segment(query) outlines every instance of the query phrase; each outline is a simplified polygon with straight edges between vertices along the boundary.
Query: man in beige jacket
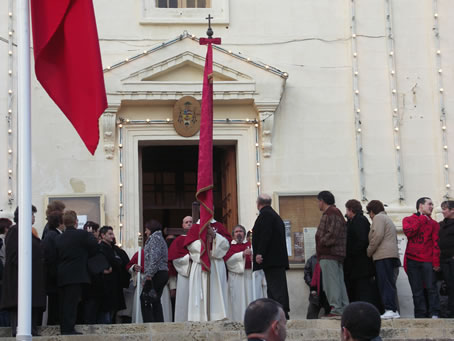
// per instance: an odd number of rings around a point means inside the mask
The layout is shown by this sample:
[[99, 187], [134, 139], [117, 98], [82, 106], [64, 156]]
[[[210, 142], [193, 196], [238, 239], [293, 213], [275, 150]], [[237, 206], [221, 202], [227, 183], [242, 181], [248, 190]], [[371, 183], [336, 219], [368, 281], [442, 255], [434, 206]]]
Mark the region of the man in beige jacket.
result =
[[367, 255], [373, 258], [376, 270], [376, 277], [381, 298], [386, 312], [381, 316], [384, 319], [390, 319], [399, 318], [397, 303], [397, 296], [396, 281], [400, 262], [398, 253], [397, 238], [397, 233], [395, 225], [385, 212], [383, 203], [377, 200], [371, 200], [366, 208], [372, 220], [372, 224], [369, 234], [369, 245], [367, 251]]

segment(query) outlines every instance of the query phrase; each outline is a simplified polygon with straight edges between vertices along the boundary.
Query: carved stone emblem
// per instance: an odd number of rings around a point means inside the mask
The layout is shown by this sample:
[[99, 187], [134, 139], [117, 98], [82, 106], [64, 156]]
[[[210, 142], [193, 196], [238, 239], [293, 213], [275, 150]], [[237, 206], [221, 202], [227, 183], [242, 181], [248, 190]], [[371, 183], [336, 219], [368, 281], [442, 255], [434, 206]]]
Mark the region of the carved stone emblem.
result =
[[198, 132], [200, 128], [201, 110], [200, 104], [194, 97], [188, 96], [184, 96], [177, 101], [174, 106], [173, 113], [173, 122], [176, 132], [180, 135], [184, 137], [189, 137], [194, 135]]

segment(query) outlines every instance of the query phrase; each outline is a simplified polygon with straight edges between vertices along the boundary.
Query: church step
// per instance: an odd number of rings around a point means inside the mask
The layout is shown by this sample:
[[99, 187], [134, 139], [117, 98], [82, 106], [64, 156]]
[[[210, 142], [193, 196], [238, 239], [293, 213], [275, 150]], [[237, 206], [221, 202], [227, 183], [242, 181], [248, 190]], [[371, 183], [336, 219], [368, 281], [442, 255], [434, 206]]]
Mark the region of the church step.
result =
[[[109, 341], [132, 341], [145, 340], [150, 341], [150, 337], [155, 341], [231, 341], [246, 340], [242, 324], [226, 320], [221, 321], [194, 323], [196, 322], [178, 323], [97, 325], [78, 325], [76, 329], [84, 334], [79, 336], [60, 336], [58, 326], [43, 327], [39, 330], [42, 336], [36, 340], [49, 341], [69, 341], [73, 340], [82, 341], [86, 340], [101, 341], [106, 341], [106, 334]], [[441, 341], [454, 340], [454, 319], [398, 319], [383, 321], [381, 335], [384, 340], [391, 341], [402, 341], [437, 340]], [[340, 339], [340, 320], [290, 320], [287, 325], [287, 340], [336, 341]], [[7, 340], [15, 340], [7, 337], [10, 335], [10, 328], [0, 328], [0, 338]]]

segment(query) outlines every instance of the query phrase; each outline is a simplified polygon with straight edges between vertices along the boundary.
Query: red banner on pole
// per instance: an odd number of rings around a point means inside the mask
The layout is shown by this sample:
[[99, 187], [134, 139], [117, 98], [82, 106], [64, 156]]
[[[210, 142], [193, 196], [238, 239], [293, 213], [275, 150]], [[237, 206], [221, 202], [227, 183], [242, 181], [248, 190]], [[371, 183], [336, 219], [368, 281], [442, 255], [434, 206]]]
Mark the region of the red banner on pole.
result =
[[214, 216], [213, 199], [213, 104], [213, 67], [212, 44], [221, 44], [221, 38], [200, 38], [200, 45], [207, 45], [207, 49], [204, 73], [202, 98], [201, 109], [201, 121], [199, 145], [198, 168], [198, 175], [196, 199], [200, 202], [200, 220], [199, 239], [201, 242], [201, 255], [200, 260], [204, 271], [210, 271], [209, 246], [207, 240], [207, 229], [210, 228], [210, 223]]
[[31, 0], [31, 7], [36, 77], [48, 94], [71, 122], [92, 155], [95, 151], [99, 141], [99, 130], [98, 121], [107, 106], [106, 94], [94, 10], [92, 0]]

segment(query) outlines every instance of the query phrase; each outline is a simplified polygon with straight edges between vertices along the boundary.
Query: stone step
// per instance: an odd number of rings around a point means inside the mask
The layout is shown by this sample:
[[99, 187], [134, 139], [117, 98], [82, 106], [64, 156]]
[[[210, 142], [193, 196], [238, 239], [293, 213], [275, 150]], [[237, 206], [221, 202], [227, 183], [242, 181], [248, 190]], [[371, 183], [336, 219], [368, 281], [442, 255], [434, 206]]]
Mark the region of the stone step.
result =
[[[226, 320], [210, 322], [162, 323], [99, 325], [76, 325], [76, 329], [84, 335], [72, 336], [59, 336], [59, 328], [55, 326], [44, 327], [39, 330], [42, 336], [33, 339], [47, 341], [83, 341], [87, 340], [100, 341], [151, 341], [208, 341], [237, 341], [246, 339], [243, 329], [242, 323]], [[383, 321], [381, 336], [385, 341], [409, 341], [436, 340], [441, 341], [454, 340], [454, 319], [397, 319]], [[340, 340], [340, 320], [289, 320], [287, 326], [287, 340], [335, 341]], [[16, 340], [9, 337], [11, 328], [0, 328], [0, 340]]]

